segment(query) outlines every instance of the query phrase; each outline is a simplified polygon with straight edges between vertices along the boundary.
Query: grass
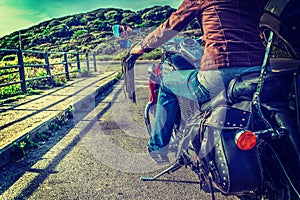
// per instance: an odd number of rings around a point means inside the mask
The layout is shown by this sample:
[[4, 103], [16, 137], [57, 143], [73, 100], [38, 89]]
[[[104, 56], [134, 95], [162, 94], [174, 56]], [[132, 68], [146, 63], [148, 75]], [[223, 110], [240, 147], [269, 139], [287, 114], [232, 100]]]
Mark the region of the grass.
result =
[[[95, 59], [102, 61], [121, 61], [121, 60], [128, 52], [123, 51], [123, 52], [118, 53], [109, 55], [97, 55], [97, 58]], [[146, 53], [139, 58], [141, 60], [157, 60], [161, 58], [161, 49], [156, 49], [149, 53]]]
[[[0, 87], [0, 105], [8, 101], [13, 101], [22, 98], [27, 95], [37, 94], [42, 93], [43, 90], [58, 86], [64, 85], [67, 81], [65, 74], [63, 74], [65, 71], [65, 66], [62, 64], [54, 64], [50, 66], [51, 74], [51, 78], [47, 73], [45, 67], [25, 67], [25, 72], [26, 84], [27, 92], [25, 95], [22, 91], [20, 83], [17, 83], [12, 85]], [[18, 60], [15, 54], [2, 57], [0, 62], [0, 84], [3, 84], [15, 82], [20, 82], [20, 76], [18, 65]], [[129, 51], [123, 51], [110, 55], [97, 55], [95, 60], [100, 61], [106, 60], [120, 61]], [[42, 55], [30, 56], [26, 56], [24, 55], [23, 59], [25, 65], [32, 64], [37, 64], [42, 65], [46, 63]], [[145, 60], [150, 60], [159, 59], [161, 54], [159, 49], [143, 55], [138, 59]], [[83, 77], [87, 77], [91, 74], [88, 70], [83, 67], [78, 72], [74, 73], [70, 73], [71, 78]], [[48, 58], [50, 63], [61, 63], [64, 58], [60, 55], [52, 55]], [[77, 64], [69, 65], [69, 72], [77, 71]], [[119, 64], [115, 66], [108, 66], [109, 70], [116, 69], [113, 71], [120, 71], [120, 66]], [[5, 69], [1, 69], [4, 66], [10, 66], [13, 68]], [[94, 57], [90, 56], [90, 60]], [[57, 74], [61, 74], [63, 75], [55, 75]]]
[[22, 140], [18, 142], [14, 142], [13, 144], [15, 148], [11, 155], [13, 159], [17, 161], [23, 158], [27, 155], [30, 150], [38, 148], [46, 141], [50, 140], [48, 139], [52, 136], [51, 132], [52, 133], [59, 130], [64, 126], [70, 123], [73, 118], [73, 109], [71, 106], [63, 115], [59, 116], [57, 116], [55, 120], [48, 126], [48, 129], [42, 132], [39, 132], [33, 135], [29, 135], [29, 134]]
[[[25, 94], [22, 91], [20, 83], [7, 86], [0, 87], [0, 100], [1, 100], [22, 95], [29, 95], [40, 93], [42, 90], [58, 86], [64, 85], [67, 81], [65, 74], [59, 75], [55, 74], [60, 74], [65, 72], [65, 67], [62, 63], [57, 65], [51, 65], [50, 69], [51, 71], [52, 78], [48, 77], [45, 67], [25, 67], [25, 77], [27, 81], [26, 83], [27, 93]], [[12, 68], [8, 69], [1, 69], [2, 66], [17, 66], [18, 62], [16, 57], [14, 60], [0, 61], [0, 83], [2, 84], [16, 82], [20, 82], [20, 74], [17, 67]], [[24, 57], [24, 64], [45, 64], [43, 59], [36, 58], [32, 57]], [[61, 58], [55, 58], [50, 61], [50, 63], [57, 63], [61, 62]], [[71, 78], [75, 78], [80, 76], [80, 72], [76, 73], [70, 73]], [[77, 66], [69, 66], [69, 72], [75, 71], [77, 70]]]

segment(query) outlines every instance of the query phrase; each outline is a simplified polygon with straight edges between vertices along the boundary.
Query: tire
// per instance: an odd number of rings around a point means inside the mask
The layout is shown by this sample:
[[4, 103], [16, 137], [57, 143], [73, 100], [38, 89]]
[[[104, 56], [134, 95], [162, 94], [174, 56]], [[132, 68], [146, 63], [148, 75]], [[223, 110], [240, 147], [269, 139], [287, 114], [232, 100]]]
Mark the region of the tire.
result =
[[291, 188], [288, 180], [276, 157], [277, 156], [272, 153], [267, 151], [261, 158], [263, 166], [263, 176], [264, 178], [261, 199], [280, 200], [291, 200]]
[[281, 166], [279, 161], [278, 161], [276, 153], [270, 145], [266, 143], [259, 144], [259, 147], [261, 164], [262, 164], [263, 179], [263, 183], [261, 189], [254, 193], [238, 196], [239, 199], [244, 200], [296, 200], [292, 196], [292, 188], [289, 183], [288, 179], [285, 175], [284, 171]]

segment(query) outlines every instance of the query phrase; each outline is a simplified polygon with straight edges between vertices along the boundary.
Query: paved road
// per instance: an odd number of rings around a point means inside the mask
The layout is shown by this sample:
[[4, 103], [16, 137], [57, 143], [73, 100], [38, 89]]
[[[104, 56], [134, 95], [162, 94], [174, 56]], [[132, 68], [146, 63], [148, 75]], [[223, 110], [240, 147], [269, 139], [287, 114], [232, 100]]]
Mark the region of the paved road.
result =
[[[140, 180], [140, 176], [153, 175], [162, 170], [164, 166], [158, 166], [150, 160], [145, 148], [148, 136], [143, 120], [143, 112], [144, 106], [148, 99], [148, 93], [146, 85], [146, 76], [145, 69], [149, 65], [139, 65], [136, 71], [137, 105], [130, 103], [124, 98], [123, 83], [119, 82], [112, 90], [97, 99], [93, 99], [88, 103], [79, 108], [75, 108], [74, 119], [75, 124], [71, 123], [55, 133], [37, 149], [32, 150], [26, 158], [6, 166], [0, 173], [0, 199], [80, 199], [181, 199], [210, 199], [211, 195], [200, 192], [196, 175], [188, 169], [184, 168], [163, 177], [159, 181], [151, 182], [144, 182]], [[234, 199], [217, 195], [217, 199]]]

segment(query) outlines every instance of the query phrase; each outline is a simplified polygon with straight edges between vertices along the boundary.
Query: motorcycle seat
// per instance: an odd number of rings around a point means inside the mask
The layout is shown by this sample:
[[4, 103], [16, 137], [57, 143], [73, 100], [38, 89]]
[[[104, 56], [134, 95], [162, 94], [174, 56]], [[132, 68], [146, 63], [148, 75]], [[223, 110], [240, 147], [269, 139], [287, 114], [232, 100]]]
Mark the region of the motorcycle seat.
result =
[[[253, 96], [256, 91], [257, 87], [260, 77], [259, 78], [260, 72], [253, 72], [249, 73], [238, 75], [230, 81], [228, 88], [222, 91], [214, 98], [206, 103], [202, 104], [200, 110], [203, 111], [216, 108], [220, 105], [234, 105], [245, 110], [249, 110], [249, 105], [253, 98]], [[292, 80], [292, 75], [291, 71], [282, 70], [279, 72], [270, 72], [266, 75], [263, 87], [263, 90], [261, 98], [261, 102], [264, 103], [275, 102], [273, 101], [280, 102], [287, 101], [288, 95], [290, 91], [292, 82], [288, 80]]]
[[[268, 72], [265, 77], [263, 86], [263, 90], [261, 94], [261, 102], [266, 102], [271, 101], [275, 99], [276, 101], [280, 100], [287, 99], [291, 86], [292, 82], [288, 80], [292, 80], [292, 73], [289, 71], [281, 71], [279, 72]], [[245, 74], [238, 75], [230, 81], [229, 85], [227, 89], [227, 101], [232, 104], [242, 101], [251, 101], [255, 92], [256, 92], [257, 86], [260, 79], [260, 72], [254, 72]]]

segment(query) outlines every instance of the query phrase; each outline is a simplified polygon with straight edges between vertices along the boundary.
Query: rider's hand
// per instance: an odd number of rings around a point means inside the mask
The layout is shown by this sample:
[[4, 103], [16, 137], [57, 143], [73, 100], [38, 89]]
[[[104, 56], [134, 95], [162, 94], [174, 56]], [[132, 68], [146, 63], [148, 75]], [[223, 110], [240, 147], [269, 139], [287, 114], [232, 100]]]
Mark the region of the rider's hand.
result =
[[133, 48], [132, 50], [131, 48], [130, 54], [133, 55], [142, 55], [144, 52], [140, 44], [139, 44], [134, 47]]

